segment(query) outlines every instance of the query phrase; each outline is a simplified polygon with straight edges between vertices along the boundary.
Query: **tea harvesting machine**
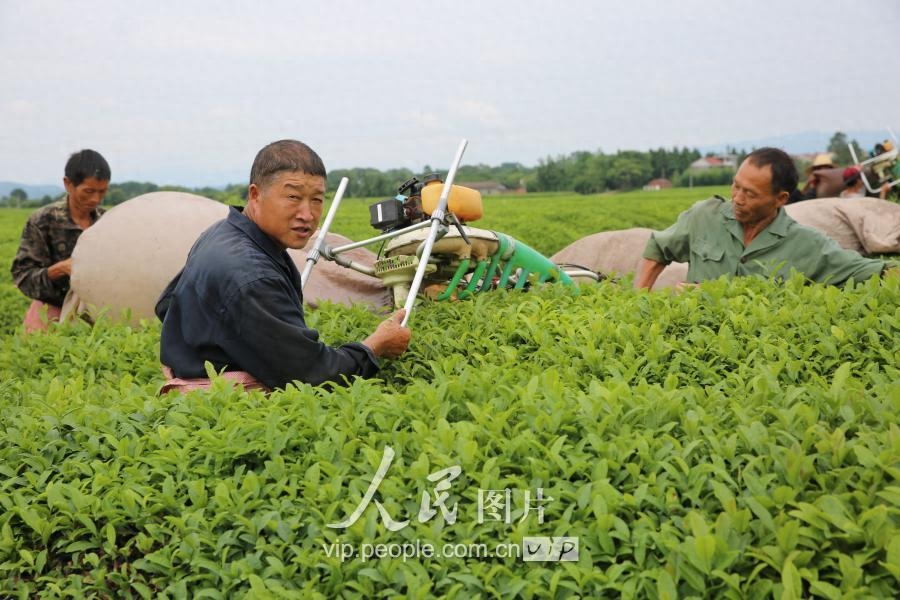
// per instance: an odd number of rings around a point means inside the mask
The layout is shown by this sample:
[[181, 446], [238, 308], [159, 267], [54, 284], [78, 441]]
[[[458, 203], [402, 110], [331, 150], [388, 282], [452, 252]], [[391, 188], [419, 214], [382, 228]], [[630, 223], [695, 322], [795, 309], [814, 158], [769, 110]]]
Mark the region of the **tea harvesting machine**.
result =
[[[504, 288], [522, 289], [547, 281], [573, 287], [576, 281], [598, 281], [598, 273], [572, 265], [557, 265], [526, 244], [504, 233], [476, 228], [467, 225], [484, 215], [481, 194], [475, 189], [452, 184], [468, 141], [462, 140], [446, 177], [433, 174], [419, 179], [414, 177], [400, 185], [397, 196], [370, 205], [370, 223], [382, 233], [354, 243], [331, 247], [326, 242], [326, 236], [346, 190], [348, 178], [341, 180], [330, 208], [307, 257], [301, 280], [304, 286], [318, 260], [322, 258], [364, 274], [379, 278], [392, 293], [395, 307], [407, 309], [403, 324], [407, 323], [419, 292], [440, 301], [466, 298], [485, 291]], [[342, 256], [346, 251], [383, 242], [382, 249], [373, 265], [364, 265]]]

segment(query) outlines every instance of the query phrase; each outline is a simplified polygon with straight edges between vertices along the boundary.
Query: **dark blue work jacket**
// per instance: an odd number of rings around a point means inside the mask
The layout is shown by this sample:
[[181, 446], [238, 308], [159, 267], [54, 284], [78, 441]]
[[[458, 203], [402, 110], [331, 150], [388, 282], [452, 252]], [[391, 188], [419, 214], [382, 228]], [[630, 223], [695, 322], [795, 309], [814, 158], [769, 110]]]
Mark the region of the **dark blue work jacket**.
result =
[[216, 371], [246, 371], [271, 388], [282, 388], [295, 380], [317, 385], [327, 381], [343, 382], [350, 376], [370, 377], [378, 371], [378, 362], [372, 351], [361, 343], [352, 343], [334, 348], [320, 341], [318, 332], [306, 326], [303, 310], [300, 273], [286, 252], [280, 248], [253, 222], [232, 206], [227, 218], [214, 224], [200, 236], [190, 252], [185, 266], [166, 288], [157, 303], [155, 312], [162, 322], [160, 352], [161, 362], [170, 367], [178, 378], [206, 378], [205, 362], [209, 361]]

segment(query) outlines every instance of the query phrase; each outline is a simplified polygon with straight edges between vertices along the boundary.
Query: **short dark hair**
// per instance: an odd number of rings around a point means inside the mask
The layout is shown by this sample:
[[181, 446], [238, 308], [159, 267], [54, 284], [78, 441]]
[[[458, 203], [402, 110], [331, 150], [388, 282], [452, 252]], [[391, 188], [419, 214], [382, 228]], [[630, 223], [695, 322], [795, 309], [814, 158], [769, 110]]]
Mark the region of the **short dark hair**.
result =
[[297, 171], [316, 176], [327, 177], [323, 161], [309, 146], [296, 140], [285, 139], [268, 144], [257, 153], [250, 171], [250, 183], [259, 186], [265, 185], [272, 176], [283, 171]]
[[65, 176], [73, 186], [77, 187], [86, 179], [91, 177], [101, 181], [109, 181], [111, 178], [111, 171], [108, 163], [102, 155], [95, 151], [90, 149], [84, 149], [72, 154], [67, 161], [64, 172]]
[[764, 147], [752, 151], [746, 158], [751, 164], [761, 168], [766, 166], [770, 167], [772, 175], [771, 185], [773, 194], [778, 194], [783, 191], [790, 193], [796, 189], [799, 181], [799, 175], [793, 160], [787, 153], [780, 149], [772, 147]]

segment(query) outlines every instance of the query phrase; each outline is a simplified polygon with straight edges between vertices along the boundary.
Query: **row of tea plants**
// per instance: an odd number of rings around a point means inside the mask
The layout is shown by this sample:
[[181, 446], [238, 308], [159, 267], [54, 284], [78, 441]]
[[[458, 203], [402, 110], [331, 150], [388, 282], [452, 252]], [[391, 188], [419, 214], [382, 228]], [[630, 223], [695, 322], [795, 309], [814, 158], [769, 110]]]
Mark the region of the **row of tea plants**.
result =
[[[868, 281], [840, 290], [791, 280], [783, 285], [749, 279], [710, 282], [681, 294], [636, 292], [625, 282], [583, 287], [580, 295], [556, 286], [526, 293], [496, 292], [464, 302], [424, 305], [411, 318], [414, 338], [408, 355], [383, 367], [380, 378], [331, 389], [301, 385], [271, 394], [247, 393], [218, 378], [212, 390], [159, 396], [158, 324], [132, 329], [101, 320], [93, 329], [81, 323], [62, 325], [46, 335], [6, 335], [0, 359], [0, 508], [0, 594], [8, 596], [140, 598], [474, 597], [825, 598], [900, 596], [900, 453], [898, 348], [900, 281]], [[577, 539], [578, 552], [561, 561], [479, 556], [389, 555], [398, 548], [488, 548], [536, 539]], [[309, 319], [332, 344], [361, 338], [380, 318], [364, 309], [325, 305]], [[483, 502], [489, 491], [507, 492], [500, 519]], [[361, 549], [381, 548], [384, 556], [361, 557]]]

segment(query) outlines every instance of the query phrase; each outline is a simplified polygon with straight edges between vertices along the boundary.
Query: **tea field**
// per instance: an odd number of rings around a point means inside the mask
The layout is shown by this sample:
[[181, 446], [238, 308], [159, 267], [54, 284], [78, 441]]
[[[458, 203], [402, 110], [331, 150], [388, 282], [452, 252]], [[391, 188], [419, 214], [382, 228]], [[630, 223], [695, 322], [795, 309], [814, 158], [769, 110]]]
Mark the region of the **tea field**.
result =
[[[680, 294], [635, 292], [627, 281], [570, 289], [551, 286], [527, 293], [493, 292], [464, 302], [422, 305], [412, 316], [413, 340], [407, 355], [384, 366], [379, 378], [334, 388], [294, 387], [268, 395], [244, 392], [217, 378], [212, 390], [159, 397], [158, 323], [132, 328], [101, 321], [60, 325], [45, 335], [24, 336], [16, 326], [27, 303], [11, 286], [8, 269], [26, 212], [0, 211], [0, 302], [4, 312], [0, 358], [0, 595], [7, 597], [190, 598], [516, 597], [761, 598], [879, 598], [900, 596], [900, 349], [900, 278], [862, 282], [841, 290], [791, 280], [782, 285], [756, 279], [709, 282]], [[662, 227], [703, 194], [487, 198], [483, 227], [504, 230], [548, 254], [590, 232], [632, 226]], [[365, 309], [325, 305], [308, 319], [331, 344], [363, 338], [381, 318]], [[369, 234], [367, 204], [353, 200], [335, 222], [335, 230], [355, 239]], [[343, 215], [356, 214], [366, 228], [349, 230]]]

